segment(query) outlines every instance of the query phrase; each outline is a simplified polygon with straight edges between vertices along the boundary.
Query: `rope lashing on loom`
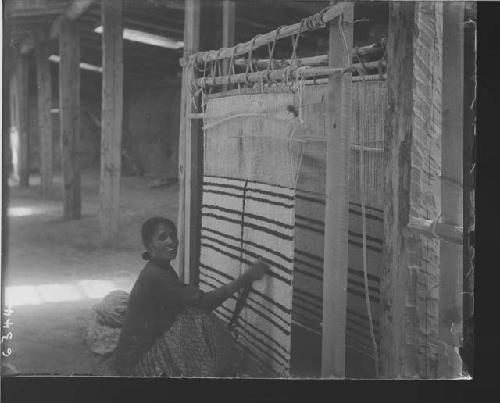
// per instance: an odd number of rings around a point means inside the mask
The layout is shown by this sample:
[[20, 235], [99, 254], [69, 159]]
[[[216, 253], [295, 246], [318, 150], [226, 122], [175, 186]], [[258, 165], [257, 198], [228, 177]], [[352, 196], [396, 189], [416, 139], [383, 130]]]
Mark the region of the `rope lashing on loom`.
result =
[[[363, 256], [363, 270], [365, 294], [365, 300], [369, 321], [370, 337], [373, 345], [375, 366], [375, 374], [378, 379], [379, 373], [379, 360], [378, 347], [374, 332], [373, 320], [371, 306], [369, 291], [368, 280], [367, 257], [366, 221], [366, 198], [364, 182], [364, 131], [360, 130], [359, 134], [360, 156], [360, 167], [359, 180], [362, 216], [362, 234]], [[365, 74], [364, 67], [361, 67], [360, 72], [363, 79], [363, 83], [365, 96], [365, 101], [363, 105], [363, 115], [366, 116], [366, 81], [364, 80]], [[355, 52], [356, 56], [362, 65], [360, 56], [356, 47]]]

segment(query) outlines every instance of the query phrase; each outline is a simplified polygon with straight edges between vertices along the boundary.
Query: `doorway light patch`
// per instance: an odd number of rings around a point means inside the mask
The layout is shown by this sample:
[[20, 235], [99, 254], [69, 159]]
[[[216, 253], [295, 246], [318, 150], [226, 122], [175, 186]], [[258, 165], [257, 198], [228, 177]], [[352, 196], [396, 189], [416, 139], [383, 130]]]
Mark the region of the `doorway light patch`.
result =
[[[80, 68], [84, 70], [92, 71], [102, 73], [103, 70], [101, 66], [98, 66], [83, 62], [80, 63]], [[49, 60], [55, 63], [60, 63], [60, 56], [58, 55], [49, 55]]]
[[[124, 28], [123, 31], [123, 38], [130, 41], [142, 43], [149, 45], [172, 49], [179, 49], [184, 47], [184, 41], [178, 41], [162, 36], [134, 29]], [[93, 31], [101, 35], [103, 31], [103, 26], [99, 26]]]

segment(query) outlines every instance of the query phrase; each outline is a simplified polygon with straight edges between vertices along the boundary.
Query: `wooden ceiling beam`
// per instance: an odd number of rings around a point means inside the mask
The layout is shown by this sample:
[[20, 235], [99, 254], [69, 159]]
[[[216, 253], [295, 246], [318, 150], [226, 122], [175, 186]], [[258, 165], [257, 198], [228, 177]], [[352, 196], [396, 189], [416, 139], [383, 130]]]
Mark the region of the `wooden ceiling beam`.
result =
[[[75, 20], [87, 10], [94, 1], [100, 1], [98, 0], [73, 0], [70, 5], [65, 8], [62, 14], [59, 15], [52, 23], [50, 27], [50, 39], [55, 39], [59, 36], [61, 25], [64, 20], [68, 20], [72, 21]], [[21, 54], [26, 53], [34, 49], [39, 38], [35, 38], [32, 34], [24, 40], [20, 47]]]

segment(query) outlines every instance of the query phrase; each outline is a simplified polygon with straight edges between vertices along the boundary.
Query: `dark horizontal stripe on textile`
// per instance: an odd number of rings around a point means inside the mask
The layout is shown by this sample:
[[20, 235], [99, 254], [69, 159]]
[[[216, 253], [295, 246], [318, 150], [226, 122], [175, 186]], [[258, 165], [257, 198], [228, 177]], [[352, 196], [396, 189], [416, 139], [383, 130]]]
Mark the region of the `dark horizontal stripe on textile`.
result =
[[[368, 220], [369, 219], [376, 221], [383, 222], [383, 218], [370, 214], [366, 213], [365, 216]], [[362, 213], [358, 211], [353, 209], [349, 209], [349, 214], [352, 214], [358, 216], [362, 216]]]
[[[366, 247], [367, 251], [368, 249], [373, 251], [381, 253], [384, 250], [381, 248], [376, 247], [369, 245], [367, 245]], [[362, 248], [363, 248], [363, 244], [361, 243], [350, 240], [348, 240], [348, 244]]]
[[231, 222], [237, 224], [241, 225], [241, 220], [237, 219], [234, 219], [220, 215], [212, 213], [204, 212], [202, 210], [202, 217], [211, 217], [221, 221]]
[[[365, 286], [363, 282], [358, 281], [351, 278], [348, 278], [348, 283], [355, 286], [362, 288], [364, 291]], [[369, 291], [379, 294], [380, 294], [380, 292], [379, 288], [372, 286], [368, 286]], [[370, 294], [371, 296], [371, 293]]]
[[[278, 374], [278, 373], [274, 368], [270, 362], [266, 361], [261, 357], [256, 355], [253, 351], [249, 350], [247, 345], [243, 344], [239, 339], [240, 334], [238, 334], [238, 338], [235, 342], [239, 343], [240, 347], [244, 348], [247, 353], [252, 355], [253, 357], [258, 359], [261, 362], [268, 368], [273, 370], [274, 371]], [[228, 322], [229, 322], [230, 318], [231, 317], [225, 314], [218, 308], [215, 312], [219, 317], [224, 320]], [[283, 366], [281, 362], [274, 359], [273, 356], [267, 353], [261, 353], [264, 354], [266, 358], [267, 357], [274, 361]], [[238, 325], [237, 329], [241, 331], [241, 330], [245, 331], [245, 329]], [[246, 338], [244, 339], [248, 341], [248, 337], [244, 337]]]
[[294, 287], [294, 292], [297, 292], [310, 298], [320, 302], [321, 304], [322, 302], [322, 297], [316, 295], [302, 289], [298, 287]]
[[[243, 239], [243, 243], [265, 251], [274, 255], [288, 262], [292, 264], [294, 259], [287, 256], [279, 252], [273, 250], [267, 247], [248, 240]], [[216, 230], [205, 227], [202, 227], [202, 230], [207, 231], [219, 236], [239, 242], [241, 242], [240, 238], [229, 235]]]
[[296, 299], [304, 303], [306, 303], [310, 306], [318, 310], [322, 310], [322, 305], [316, 302], [311, 301], [294, 292], [293, 295], [293, 299]]
[[[285, 324], [283, 325], [289, 327], [289, 321], [283, 318], [278, 314], [273, 311], [268, 307], [260, 303], [253, 298], [249, 295], [246, 299], [256, 305], [265, 310]], [[218, 286], [211, 284], [207, 284], [205, 280], [205, 284], [209, 285], [212, 287], [217, 288], [225, 284], [218, 279], [207, 274], [208, 273], [200, 272], [200, 275], [202, 275], [220, 284]], [[254, 311], [258, 313], [258, 311], [247, 302], [247, 306]], [[228, 299], [232, 299], [236, 300], [236, 297], [232, 296]], [[259, 312], [259, 315], [261, 316], [265, 315]], [[272, 322], [273, 324], [276, 322]]]
[[[368, 321], [369, 320], [368, 316], [361, 314], [360, 313], [355, 311], [348, 308], [347, 310], [347, 314], [355, 316], [360, 318], [360, 319]], [[377, 327], [379, 326], [379, 322], [377, 319], [373, 318], [373, 322], [375, 327]]]
[[323, 267], [310, 263], [298, 258], [295, 258], [295, 262], [308, 267], [309, 268], [319, 272], [320, 272], [321, 275], [323, 272]]
[[[383, 245], [383, 239], [378, 238], [367, 235], [366, 236], [367, 241], [369, 241], [377, 243], [381, 245]], [[354, 237], [361, 238], [363, 237], [363, 234], [349, 230], [348, 233], [350, 235]]]
[[[351, 288], [348, 287], [347, 289], [348, 293], [349, 293], [358, 297], [365, 299], [365, 294], [364, 292], [360, 292]], [[377, 297], [370, 295], [370, 301], [379, 303], [380, 301], [381, 300]]]
[[[274, 300], [268, 296], [256, 290], [252, 287], [250, 291], [249, 297], [253, 294], [254, 294], [274, 305], [287, 315], [291, 314], [291, 310], [286, 308], [281, 304]], [[231, 276], [227, 274], [208, 265], [200, 263], [200, 266], [207, 270], [224, 277], [231, 281], [235, 279]]]
[[295, 215], [296, 219], [297, 219], [309, 222], [319, 226], [319, 227], [324, 228], [324, 221], [319, 220], [304, 216], [297, 214]]
[[203, 188], [207, 186], [210, 186], [218, 188], [228, 189], [232, 189], [237, 190], [243, 192], [244, 188], [244, 186], [238, 186], [233, 184], [225, 183], [215, 183], [211, 182], [203, 181]]
[[[246, 305], [248, 309], [252, 310], [254, 312], [269, 322], [277, 328], [281, 330], [284, 334], [289, 335], [290, 331], [278, 323], [276, 321], [254, 307], [247, 303]], [[280, 316], [273, 312], [273, 314], [279, 317], [283, 322], [287, 323], [287, 321], [280, 317]], [[206, 284], [208, 285], [216, 288], [218, 287], [211, 284]], [[199, 274], [204, 274], [205, 276], [210, 277], [205, 274], [207, 273], [201, 273]], [[212, 276], [211, 279], [216, 280]], [[255, 303], [255, 301], [251, 300], [251, 301]], [[285, 325], [288, 327], [288, 324]]]
[[[271, 259], [267, 258], [262, 258], [259, 254], [249, 251], [245, 247], [242, 251], [246, 254], [256, 259], [261, 258], [266, 261], [273, 266], [290, 275], [292, 274], [292, 270], [287, 268]], [[200, 239], [208, 240], [230, 249], [234, 250], [236, 252], [241, 252], [240, 247], [232, 245], [220, 240], [206, 235], [202, 235]]]
[[[364, 272], [360, 270], [355, 269], [351, 267], [348, 267], [348, 273], [356, 275], [362, 278], [364, 278]], [[371, 273], [367, 273], [368, 280], [374, 281], [378, 283], [382, 282], [381, 281], [380, 277], [372, 274]]]
[[265, 227], [263, 227], [253, 223], [245, 222], [244, 226], [247, 228], [251, 228], [260, 231], [267, 233], [281, 239], [291, 241], [293, 240], [293, 236], [281, 233], [281, 232], [269, 229]]
[[321, 333], [322, 331], [321, 322], [312, 320], [312, 319], [304, 315], [299, 312], [294, 312], [294, 321], [298, 323], [311, 328]]
[[[361, 322], [358, 321], [357, 318], [355, 318], [349, 314], [346, 315], [346, 320], [350, 323], [359, 327], [367, 331], [369, 336], [370, 329], [369, 325], [369, 321]], [[374, 325], [374, 332], [377, 337], [378, 334], [378, 330]]]
[[287, 209], [293, 209], [295, 205], [271, 200], [257, 197], [253, 196], [251, 196], [247, 194], [246, 197], [247, 200], [252, 200], [258, 202], [262, 202], [268, 204], [274, 205], [286, 208]]
[[324, 235], [324, 230], [322, 229], [318, 229], [314, 227], [309, 226], [302, 223], [296, 222], [295, 223], [295, 227], [301, 228], [318, 233], [322, 235]]
[[295, 272], [297, 272], [312, 278], [314, 278], [320, 281], [322, 281], [323, 277], [316, 274], [308, 272], [304, 270], [302, 270], [296, 267], [295, 270]]
[[236, 198], [241, 199], [244, 197], [243, 194], [235, 194], [222, 191], [218, 190], [207, 189], [203, 189], [203, 193], [207, 193], [219, 195], [223, 196], [227, 196]]
[[256, 188], [254, 187], [247, 187], [247, 192], [257, 193], [263, 195], [279, 198], [287, 200], [292, 201], [294, 200], [294, 196], [286, 195], [288, 194], [278, 193], [274, 192]]
[[297, 200], [298, 199], [315, 203], [322, 204], [320, 205], [325, 205], [325, 199], [316, 198], [312, 196], [308, 195], [301, 194], [297, 192], [295, 196]]
[[[350, 333], [351, 332], [356, 335], [361, 337], [362, 339], [366, 339], [370, 344], [373, 342], [369, 333], [366, 333], [358, 329], [351, 326], [352, 325], [347, 324], [346, 327], [346, 333]], [[378, 345], [379, 342], [379, 338], [377, 336], [377, 334], [375, 334], [375, 339]]]
[[[260, 343], [268, 349], [279, 356], [286, 362], [290, 359], [288, 357], [274, 347], [268, 344], [268, 342], [263, 340], [258, 336], [239, 324], [238, 328], [244, 331], [254, 339]], [[248, 325], [273, 342], [287, 354], [287, 351], [279, 342], [256, 327], [252, 325], [247, 321], [241, 317], [238, 320]], [[232, 312], [230, 310], [223, 306], [219, 306], [230, 314], [231, 316]]]
[[244, 331], [247, 330], [239, 326], [238, 330], [243, 330], [243, 332], [238, 332], [238, 338], [243, 337], [248, 344], [248, 346], [252, 346], [259, 351], [263, 355], [270, 360], [279, 365], [285, 369], [288, 369], [288, 365], [289, 359], [284, 358], [285, 362], [282, 362], [283, 358], [278, 355], [268, 351], [264, 348], [265, 344], [258, 339], [253, 338], [251, 333]]
[[[384, 210], [382, 209], [367, 205], [365, 205], [365, 207], [367, 210], [371, 210], [375, 212], [377, 212], [381, 214], [384, 214]], [[362, 206], [361, 203], [354, 202], [350, 201], [349, 204], [355, 206], [359, 207], [361, 209]]]
[[297, 248], [295, 248], [295, 253], [317, 261], [322, 264], [324, 263], [324, 260], [322, 256], [317, 255], [306, 252]]
[[[248, 265], [252, 264], [253, 263], [249, 260], [236, 255], [234, 255], [217, 247], [213, 245], [202, 242], [201, 245], [205, 247], [209, 248], [234, 259], [242, 262]], [[291, 286], [292, 282], [288, 279], [274, 272], [271, 271], [267, 274], [274, 278], [283, 282]]]
[[[245, 212], [243, 216], [251, 218], [257, 221], [261, 221], [270, 224], [289, 230], [293, 230], [294, 226], [290, 225], [262, 216], [247, 212]], [[233, 214], [241, 216], [242, 212], [238, 210], [228, 208], [220, 207], [222, 206], [211, 205], [203, 203], [202, 205], [202, 209], [217, 210], [224, 213]]]
[[319, 310], [312, 309], [302, 304], [302, 302], [295, 301], [295, 304], [292, 304], [292, 307], [294, 307], [294, 309], [300, 309], [307, 312], [316, 318], [316, 319], [321, 320], [322, 318], [322, 310], [320, 313]]

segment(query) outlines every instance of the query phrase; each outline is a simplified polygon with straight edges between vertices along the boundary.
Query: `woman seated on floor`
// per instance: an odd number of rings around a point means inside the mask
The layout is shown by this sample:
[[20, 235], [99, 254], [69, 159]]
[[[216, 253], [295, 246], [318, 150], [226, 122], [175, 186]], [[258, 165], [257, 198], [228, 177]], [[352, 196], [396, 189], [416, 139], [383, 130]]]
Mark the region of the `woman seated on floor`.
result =
[[236, 374], [239, 361], [235, 343], [226, 325], [211, 312], [237, 291], [254, 281], [262, 279], [268, 269], [267, 265], [261, 262], [254, 264], [239, 278], [206, 294], [195, 287], [186, 285], [179, 281], [177, 274], [171, 266], [170, 261], [176, 257], [178, 244], [176, 227], [172, 221], [162, 217], [153, 217], [144, 223], [141, 231], [143, 243], [147, 250], [142, 256], [148, 262], [140, 273], [130, 294], [127, 313], [115, 354], [115, 367], [120, 375], [137, 376], [190, 376], [197, 377], [232, 376]]

